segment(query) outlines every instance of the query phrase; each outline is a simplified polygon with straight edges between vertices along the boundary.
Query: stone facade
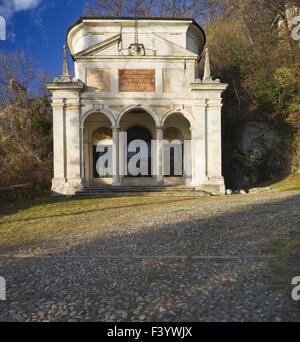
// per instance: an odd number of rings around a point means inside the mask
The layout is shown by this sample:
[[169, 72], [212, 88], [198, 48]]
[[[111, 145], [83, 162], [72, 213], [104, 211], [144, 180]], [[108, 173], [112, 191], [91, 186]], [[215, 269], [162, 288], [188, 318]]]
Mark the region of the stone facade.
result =
[[[146, 19], [119, 18], [83, 17], [68, 29], [67, 43], [75, 64], [75, 79], [70, 79], [65, 48], [65, 58], [62, 79], [56, 78], [45, 86], [52, 92], [54, 147], [54, 178], [52, 182], [52, 191], [56, 194], [74, 194], [76, 190], [90, 184], [133, 185], [157, 185], [180, 184], [191, 185], [201, 189], [224, 193], [224, 181], [221, 166], [221, 95], [228, 85], [212, 80], [210, 73], [208, 50], [206, 54], [205, 74], [202, 80], [198, 78], [198, 65], [205, 43], [205, 36], [202, 28], [191, 19]], [[127, 177], [126, 172], [126, 144], [120, 137], [120, 132], [138, 136], [144, 130], [151, 139], [161, 142], [167, 133], [174, 132], [184, 140], [191, 140], [191, 151], [183, 156], [184, 160], [191, 164], [191, 174], [179, 177], [165, 176], [164, 171], [163, 147], [158, 143], [151, 151], [151, 162], [155, 161], [158, 168], [157, 174], [149, 177]], [[99, 143], [99, 128], [113, 141], [113, 175], [109, 177], [98, 177], [94, 170], [97, 157], [97, 147]]]

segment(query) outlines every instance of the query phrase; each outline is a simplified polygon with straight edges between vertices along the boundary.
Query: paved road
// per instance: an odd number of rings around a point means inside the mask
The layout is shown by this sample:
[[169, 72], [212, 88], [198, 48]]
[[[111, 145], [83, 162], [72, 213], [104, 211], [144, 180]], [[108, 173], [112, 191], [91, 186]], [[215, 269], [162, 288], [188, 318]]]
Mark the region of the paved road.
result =
[[[79, 219], [70, 215], [70, 219], [80, 228], [81, 239], [74, 239], [63, 249], [47, 248], [42, 252], [23, 255], [18, 252], [0, 256], [0, 274], [7, 280], [7, 301], [0, 301], [0, 321], [197, 321], [300, 321], [300, 302], [293, 302], [287, 289], [291, 287], [291, 279], [280, 279], [286, 286], [281, 289], [272, 284], [273, 275], [269, 264], [272, 254], [268, 251], [274, 241], [289, 239], [292, 232], [300, 231], [300, 192], [273, 192], [256, 195], [232, 196], [213, 198], [177, 198], [165, 205], [150, 206], [144, 205], [133, 208], [112, 208], [107, 215], [102, 212], [86, 214]], [[164, 201], [160, 197], [152, 201]]]

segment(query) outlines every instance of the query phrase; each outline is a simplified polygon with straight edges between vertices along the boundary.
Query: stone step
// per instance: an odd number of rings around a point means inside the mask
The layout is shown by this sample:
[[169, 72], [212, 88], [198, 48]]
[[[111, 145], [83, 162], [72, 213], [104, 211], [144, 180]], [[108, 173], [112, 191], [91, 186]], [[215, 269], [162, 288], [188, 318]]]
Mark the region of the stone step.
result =
[[96, 189], [86, 189], [82, 191], [88, 192], [92, 192], [90, 193], [97, 192], [109, 192], [114, 193], [133, 192], [198, 192], [198, 191], [190, 189], [148, 189], [106, 189], [98, 189], [94, 188]]
[[150, 191], [198, 191], [193, 187], [162, 187], [156, 186], [156, 187], [136, 186], [121, 186], [105, 187], [89, 186], [84, 188], [85, 191], [113, 191], [111, 192], [126, 191], [130, 192], [133, 191], [141, 191], [145, 192]]
[[83, 190], [77, 191], [75, 195], [78, 197], [86, 197], [90, 198], [97, 197], [107, 197], [130, 196], [203, 196], [207, 194], [205, 191], [197, 190], [191, 186], [184, 186], [180, 185], [176, 186], [109, 186], [103, 186], [92, 185], [86, 186]]
[[152, 197], [159, 196], [172, 196], [193, 197], [201, 197], [207, 195], [206, 193], [200, 191], [188, 192], [108, 192], [106, 191], [100, 192], [78, 191], [77, 191], [75, 195], [76, 197], [95, 198], [102, 198], [117, 197], [144, 196]]

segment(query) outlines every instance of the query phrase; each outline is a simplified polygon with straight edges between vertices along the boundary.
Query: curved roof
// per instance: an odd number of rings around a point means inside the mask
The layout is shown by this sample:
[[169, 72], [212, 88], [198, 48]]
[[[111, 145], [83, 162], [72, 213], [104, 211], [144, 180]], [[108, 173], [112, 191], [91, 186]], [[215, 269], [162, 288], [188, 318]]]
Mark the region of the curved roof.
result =
[[[66, 42], [69, 49], [71, 51], [68, 41], [68, 38], [70, 33], [75, 27], [80, 25], [86, 20], [96, 20], [94, 21], [103, 20], [132, 21], [137, 21], [135, 20], [142, 21], [174, 21], [191, 22], [191, 23], [195, 28], [199, 30], [203, 40], [202, 45], [202, 51], [206, 43], [206, 36], [204, 31], [200, 25], [196, 22], [194, 18], [185, 18], [163, 17], [125, 17], [103, 16], [81, 16], [78, 20], [69, 27], [66, 33]], [[72, 53], [71, 54], [73, 59], [74, 59]]]

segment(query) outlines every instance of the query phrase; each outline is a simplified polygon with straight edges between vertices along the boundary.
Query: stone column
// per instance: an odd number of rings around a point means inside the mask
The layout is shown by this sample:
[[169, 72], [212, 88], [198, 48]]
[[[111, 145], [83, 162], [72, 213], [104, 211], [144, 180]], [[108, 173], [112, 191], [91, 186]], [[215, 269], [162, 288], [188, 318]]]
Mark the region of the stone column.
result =
[[121, 185], [120, 184], [119, 162], [119, 127], [114, 127], [112, 128], [113, 132], [113, 147], [112, 152], [113, 172], [113, 180], [112, 185], [117, 186]]
[[220, 189], [220, 192], [225, 192], [224, 179], [222, 175], [222, 153], [221, 130], [221, 108], [222, 106], [221, 101], [209, 101], [207, 109], [207, 137], [206, 141], [207, 147], [207, 174], [210, 185], [211, 184], [219, 185]]
[[93, 143], [91, 134], [92, 134], [89, 130], [88, 145], [88, 163], [89, 177], [89, 181], [92, 182], [93, 182], [94, 176], [94, 171], [93, 166], [94, 168], [93, 159]]
[[222, 177], [222, 172], [221, 167], [222, 163], [221, 142], [221, 104], [218, 105], [214, 104], [210, 104], [207, 109], [207, 174], [210, 179], [214, 177]]
[[191, 148], [192, 152], [192, 185], [198, 186], [208, 181], [206, 169], [207, 164], [206, 141], [206, 119], [207, 115], [206, 110], [206, 103], [204, 100], [203, 103], [200, 103], [194, 106], [195, 120], [194, 126], [191, 129], [191, 134], [192, 144]]
[[54, 99], [52, 104], [53, 112], [53, 143], [54, 165], [54, 177], [52, 180], [52, 190], [54, 194], [57, 193], [59, 194], [63, 192], [66, 181], [65, 164], [66, 160], [65, 141], [65, 131], [64, 133], [65, 125], [65, 107], [63, 99]]
[[55, 78], [52, 83], [45, 83], [48, 90], [51, 91], [53, 99], [53, 116], [54, 150], [54, 177], [52, 187], [54, 195], [73, 195], [77, 189], [82, 188], [82, 171], [81, 167], [82, 157], [81, 144], [83, 143], [80, 131], [80, 92], [84, 89], [85, 85], [81, 82], [76, 80], [71, 80], [68, 71], [66, 53], [65, 48], [64, 69], [61, 79]]
[[80, 176], [83, 182], [85, 181], [85, 173], [84, 156], [84, 129], [81, 125], [80, 130], [80, 169]]
[[126, 176], [127, 174], [127, 132], [119, 131], [119, 176], [120, 174], [119, 178], [120, 184], [123, 184], [125, 174]]
[[80, 190], [82, 188], [81, 167], [80, 127], [80, 106], [79, 99], [71, 99], [73, 100], [68, 100], [66, 108], [66, 140], [67, 162], [67, 194], [74, 194], [76, 190]]
[[194, 147], [194, 164], [196, 168], [198, 153], [204, 156], [200, 164], [200, 177], [197, 176], [197, 171], [194, 170], [193, 180], [196, 186], [198, 184], [200, 189], [217, 193], [225, 193], [225, 186], [221, 168], [222, 164], [221, 143], [221, 110], [222, 104], [221, 93], [227, 88], [228, 84], [223, 84], [218, 80], [213, 80], [210, 74], [209, 58], [208, 51], [206, 51], [205, 73], [202, 82], [197, 82], [190, 84], [190, 90], [193, 92], [194, 102], [195, 126], [196, 130], [193, 134], [193, 139], [199, 139], [201, 142], [198, 147]]
[[191, 131], [191, 135], [192, 143], [191, 141], [192, 159], [192, 181], [191, 185], [195, 186], [199, 186], [205, 182], [207, 178], [205, 172], [205, 157], [206, 159], [205, 150], [205, 141], [202, 137], [198, 130], [196, 128], [192, 128]]
[[91, 178], [90, 175], [90, 144], [89, 133], [88, 129], [83, 127], [83, 134], [84, 138], [83, 143], [84, 147], [83, 148], [83, 156], [82, 160], [83, 160], [84, 173], [83, 177], [82, 177], [85, 183], [90, 183]]
[[157, 185], [162, 185], [164, 184], [163, 165], [163, 127], [156, 127], [156, 147], [155, 156], [154, 156], [156, 159], [156, 170], [157, 176], [156, 174], [157, 181]]

